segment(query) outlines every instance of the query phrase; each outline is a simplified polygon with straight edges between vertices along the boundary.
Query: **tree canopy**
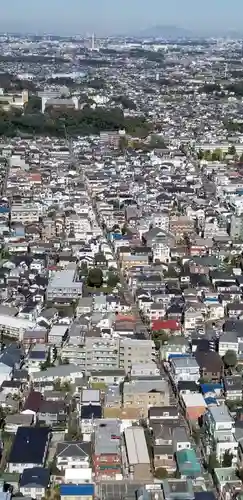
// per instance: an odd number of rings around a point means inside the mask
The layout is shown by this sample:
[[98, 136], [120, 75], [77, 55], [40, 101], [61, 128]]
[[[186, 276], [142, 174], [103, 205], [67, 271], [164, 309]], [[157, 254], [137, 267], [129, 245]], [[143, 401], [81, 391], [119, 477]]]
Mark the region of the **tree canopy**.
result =
[[232, 367], [236, 366], [237, 362], [237, 356], [234, 350], [228, 350], [225, 354], [223, 360], [224, 360], [224, 364], [228, 367]]
[[154, 474], [157, 479], [164, 479], [168, 478], [168, 473], [166, 469], [162, 467], [160, 467], [155, 470], [155, 474]]
[[90, 269], [88, 274], [87, 281], [87, 285], [90, 287], [95, 287], [99, 288], [102, 286], [103, 282], [103, 273], [101, 269], [97, 267]]
[[145, 117], [124, 117], [123, 111], [117, 108], [109, 109], [98, 108], [94, 109], [87, 106], [80, 110], [72, 110], [63, 108], [58, 110], [51, 107], [43, 114], [39, 112], [39, 99], [33, 96], [25, 109], [25, 113], [21, 114], [13, 108], [11, 111], [7, 112], [0, 108], [0, 134], [8, 137], [12, 137], [23, 133], [39, 135], [47, 135], [60, 137], [64, 137], [66, 132], [71, 136], [96, 135], [103, 131], [115, 131], [121, 129], [125, 129], [127, 133], [133, 135], [141, 137], [145, 137], [151, 132], [151, 124], [146, 121]]

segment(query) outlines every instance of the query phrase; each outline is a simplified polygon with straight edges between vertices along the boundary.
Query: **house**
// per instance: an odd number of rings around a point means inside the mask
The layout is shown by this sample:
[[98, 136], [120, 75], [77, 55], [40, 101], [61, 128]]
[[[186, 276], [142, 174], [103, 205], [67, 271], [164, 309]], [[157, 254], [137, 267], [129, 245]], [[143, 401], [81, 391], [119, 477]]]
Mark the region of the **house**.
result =
[[237, 400], [241, 400], [242, 398], [243, 387], [242, 382], [242, 377], [239, 373], [239, 375], [225, 376], [223, 381], [224, 385], [225, 398], [228, 400], [232, 401]]
[[49, 445], [50, 437], [50, 429], [46, 427], [19, 427], [13, 441], [8, 460], [7, 466], [8, 472], [12, 472], [23, 473], [24, 469], [36, 467], [44, 467]]
[[171, 333], [169, 332], [179, 335], [181, 332], [181, 327], [180, 323], [176, 320], [172, 319], [168, 320], [156, 320], [152, 322], [152, 331], [154, 332], [163, 330], [164, 331], [167, 333]]
[[93, 472], [91, 467], [89, 468], [69, 468], [65, 469], [65, 483], [68, 484], [73, 483], [71, 484], [87, 483], [91, 483], [92, 481], [92, 476]]
[[204, 320], [207, 310], [206, 306], [202, 303], [197, 302], [193, 302], [193, 304], [188, 304], [184, 312], [184, 328], [186, 331], [194, 329], [197, 327], [199, 327], [203, 324]]
[[57, 325], [53, 325], [48, 335], [48, 342], [56, 346], [61, 346], [62, 342], [67, 338], [68, 329], [66, 325], [62, 325], [58, 324]]
[[217, 352], [213, 351], [206, 351], [196, 350], [195, 357], [200, 369], [200, 376], [214, 382], [220, 382], [224, 371], [224, 367], [222, 359]]
[[80, 415], [80, 428], [83, 436], [83, 440], [86, 441], [90, 441], [94, 426], [94, 420], [97, 419], [101, 419], [102, 417], [102, 408], [100, 404], [84, 404], [81, 406]]
[[117, 369], [97, 370], [95, 370], [90, 372], [90, 376], [89, 380], [91, 383], [100, 382], [108, 385], [113, 384], [119, 384], [124, 381], [125, 376], [126, 374], [124, 369], [120, 368]]
[[117, 420], [101, 419], [94, 428], [94, 445], [93, 458], [92, 456], [94, 474], [96, 479], [100, 478], [104, 479], [105, 478], [109, 479], [116, 478], [120, 475], [122, 478], [122, 473], [120, 441], [121, 441], [120, 426]]
[[149, 425], [151, 426], [153, 424], [166, 425], [170, 424], [173, 425], [177, 423], [178, 424], [179, 424], [180, 418], [180, 413], [178, 407], [179, 406], [168, 405], [167, 407], [166, 405], [162, 407], [160, 406], [153, 406], [149, 407], [148, 412]]
[[45, 423], [46, 425], [50, 425], [51, 426], [60, 423], [65, 423], [67, 418], [67, 411], [66, 406], [64, 401], [50, 401], [42, 400], [40, 404], [38, 415], [38, 420]]
[[161, 359], [164, 360], [168, 361], [173, 355], [182, 354], [186, 354], [186, 353], [189, 349], [189, 345], [188, 340], [184, 338], [186, 337], [180, 336], [174, 336], [168, 339], [168, 340], [165, 344], [161, 346], [160, 351]]
[[34, 383], [47, 381], [45, 382], [53, 382], [59, 380], [62, 382], [66, 382], [73, 381], [74, 383], [75, 378], [79, 377], [83, 378], [83, 373], [80, 367], [76, 366], [72, 364], [62, 365], [49, 368], [47, 370], [31, 373], [31, 378]]
[[226, 308], [229, 318], [238, 318], [242, 316], [243, 314], [243, 303], [241, 302], [235, 302], [227, 304], [227, 308]]
[[56, 465], [59, 470], [64, 470], [70, 468], [89, 468], [91, 460], [91, 443], [82, 441], [78, 442], [70, 442], [66, 441], [57, 444], [56, 457]]
[[166, 500], [195, 500], [194, 490], [192, 480], [187, 478], [185, 479], [176, 479], [172, 478], [174, 479], [167, 479], [163, 480], [163, 499]]
[[19, 489], [20, 493], [24, 496], [29, 496], [33, 499], [37, 500], [45, 497], [45, 493], [49, 485], [50, 481], [50, 470], [46, 468], [38, 467], [34, 467], [32, 468], [28, 468], [24, 469], [20, 481], [19, 485]]
[[234, 435], [235, 431], [235, 423], [233, 417], [230, 415], [228, 407], [225, 405], [218, 406], [211, 406], [204, 415], [203, 419], [206, 433], [212, 444], [215, 448], [216, 455], [218, 460], [222, 462], [225, 452], [231, 453], [233, 457], [232, 464], [235, 464], [237, 460], [238, 448], [238, 444], [236, 440]]
[[28, 346], [32, 344], [45, 344], [47, 341], [47, 330], [44, 328], [38, 328], [31, 330], [26, 330], [23, 335], [23, 339], [22, 341], [24, 346]]
[[37, 391], [31, 390], [28, 395], [23, 407], [23, 410], [20, 412], [23, 414], [30, 414], [33, 416], [34, 420], [35, 421], [41, 405], [42, 399], [42, 395], [41, 393]]
[[70, 500], [79, 500], [83, 498], [85, 500], [93, 500], [95, 493], [95, 485], [90, 483], [85, 483], [83, 484], [61, 484], [59, 489], [60, 493], [61, 500], [66, 500], [70, 497]]
[[190, 393], [182, 393], [180, 396], [181, 403], [184, 408], [187, 420], [192, 423], [193, 423], [197, 422], [199, 417], [200, 417], [205, 413], [206, 409], [206, 404], [202, 394], [198, 393], [192, 393], [188, 392]]
[[174, 457], [173, 447], [172, 444], [163, 444], [159, 445], [154, 445], [153, 447], [154, 463], [155, 472], [157, 468], [164, 468], [170, 473], [174, 472], [176, 469], [176, 463]]
[[34, 418], [32, 414], [8, 414], [10, 415], [6, 415], [4, 431], [8, 433], [16, 434], [19, 427], [26, 426], [26, 427], [31, 426], [34, 422]]
[[91, 297], [83, 297], [79, 299], [78, 304], [76, 309], [76, 313], [77, 317], [81, 316], [82, 315], [89, 314], [92, 312], [93, 304], [93, 298]]
[[200, 463], [196, 455], [195, 450], [191, 449], [183, 449], [176, 452], [176, 458], [178, 470], [182, 478], [182, 479], [186, 479], [187, 477], [192, 478], [194, 478], [201, 477], [203, 474]]
[[[231, 486], [233, 487], [233, 491], [235, 494], [235, 489], [240, 488], [242, 488], [242, 483], [237, 474], [236, 468], [234, 466], [230, 467], [225, 467], [215, 468], [214, 471], [214, 475], [217, 488], [217, 489], [221, 494], [226, 485]], [[230, 496], [230, 498], [234, 498], [234, 496]], [[221, 498], [223, 497], [220, 494]]]
[[220, 336], [219, 341], [219, 345], [218, 352], [221, 357], [223, 357], [228, 350], [232, 350], [233, 351], [238, 355], [238, 343], [239, 345], [237, 333], [236, 331], [229, 331], [225, 332], [224, 330], [224, 333]]
[[175, 239], [173, 235], [159, 228], [155, 227], [142, 235], [142, 241], [147, 247], [151, 248], [154, 262], [158, 260], [165, 263], [170, 261], [170, 247], [174, 245]]
[[180, 381], [193, 381], [197, 383], [200, 377], [200, 369], [197, 361], [194, 357], [190, 356], [184, 356], [180, 357], [170, 357], [171, 371], [171, 375], [176, 384]]
[[181, 426], [177, 426], [172, 429], [172, 438], [173, 452], [175, 453], [178, 451], [191, 448], [191, 442], [185, 427]]

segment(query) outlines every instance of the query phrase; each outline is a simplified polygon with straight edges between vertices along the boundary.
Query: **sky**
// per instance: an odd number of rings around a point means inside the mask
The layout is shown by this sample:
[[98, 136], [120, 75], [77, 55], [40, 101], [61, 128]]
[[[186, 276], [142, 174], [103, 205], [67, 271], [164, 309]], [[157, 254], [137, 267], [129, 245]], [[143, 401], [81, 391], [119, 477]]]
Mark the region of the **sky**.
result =
[[98, 35], [121, 34], [138, 34], [141, 30], [158, 25], [172, 25], [207, 33], [235, 30], [243, 30], [242, 22], [243, 14], [243, 0], [0, 0], [1, 7], [0, 12], [0, 31], [4, 32], [11, 31], [27, 31], [32, 33], [77, 34], [88, 34], [94, 32]]

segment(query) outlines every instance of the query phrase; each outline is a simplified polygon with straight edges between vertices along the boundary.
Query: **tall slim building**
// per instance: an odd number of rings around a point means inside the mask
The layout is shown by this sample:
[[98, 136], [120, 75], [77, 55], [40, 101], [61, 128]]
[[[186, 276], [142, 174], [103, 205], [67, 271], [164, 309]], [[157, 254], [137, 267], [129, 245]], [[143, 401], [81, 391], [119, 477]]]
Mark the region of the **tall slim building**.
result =
[[243, 240], [243, 216], [239, 216], [233, 215], [231, 220], [230, 231], [230, 236], [232, 239]]
[[91, 50], [94, 51], [95, 49], [95, 35], [93, 32], [91, 39]]

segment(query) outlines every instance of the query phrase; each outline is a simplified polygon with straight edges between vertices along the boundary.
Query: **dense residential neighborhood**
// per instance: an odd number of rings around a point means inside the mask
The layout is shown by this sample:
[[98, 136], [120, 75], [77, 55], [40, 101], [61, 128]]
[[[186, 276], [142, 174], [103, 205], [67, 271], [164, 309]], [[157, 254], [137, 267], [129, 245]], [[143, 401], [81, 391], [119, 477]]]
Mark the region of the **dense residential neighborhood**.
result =
[[59, 39], [53, 44], [45, 37], [34, 41], [40, 50], [36, 55], [33, 38], [12, 36], [0, 38], [0, 272], [0, 500], [20, 499], [31, 500], [241, 500], [243, 496], [243, 145], [242, 109], [243, 83], [241, 40], [152, 40], [92, 39], [92, 46], [84, 39]]

